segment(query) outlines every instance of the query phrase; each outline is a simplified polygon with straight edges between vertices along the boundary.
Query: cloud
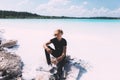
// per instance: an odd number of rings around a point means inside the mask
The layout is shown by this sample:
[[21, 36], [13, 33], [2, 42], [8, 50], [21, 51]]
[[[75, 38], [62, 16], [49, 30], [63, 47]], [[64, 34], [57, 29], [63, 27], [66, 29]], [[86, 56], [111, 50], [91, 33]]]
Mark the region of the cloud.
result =
[[15, 6], [13, 10], [18, 11], [19, 11], [32, 12], [32, 14], [35, 8], [35, 3], [31, 0], [21, 0], [17, 2], [16, 7]]
[[69, 0], [51, 0], [47, 3], [49, 4], [54, 5], [58, 4], [57, 5], [59, 4], [62, 5], [66, 5], [71, 1]]
[[86, 11], [90, 13], [87, 15], [92, 16], [105, 16], [110, 17], [108, 16], [113, 17], [120, 17], [120, 10], [118, 9], [111, 10], [107, 8], [102, 7], [100, 8], [94, 8], [91, 10]]
[[2, 0], [0, 3], [0, 10], [7, 10], [12, 11], [10, 10], [15, 11], [22, 11], [33, 12], [33, 10], [34, 10], [36, 6], [33, 5], [36, 5], [36, 1], [35, 4], [33, 0]]
[[70, 0], [50, 0], [49, 2], [44, 4], [40, 4], [40, 5], [35, 8], [37, 9], [35, 9], [38, 13], [48, 15], [46, 14], [53, 15], [57, 15], [58, 14], [59, 16], [60, 14], [57, 13], [61, 13], [62, 16], [63, 15], [65, 15], [60, 11], [64, 11], [64, 10], [70, 2]]
[[85, 17], [89, 17], [93, 16], [91, 17], [100, 16], [106, 16], [117, 17], [119, 16], [120, 18], [120, 7], [119, 9], [111, 10], [108, 8], [103, 7], [97, 8], [88, 9], [87, 6], [87, 4], [90, 4], [86, 1], [85, 1], [80, 5], [73, 5], [71, 1], [69, 0], [51, 0], [47, 3], [39, 5], [36, 9], [35, 9], [37, 13], [45, 15], [49, 15], [60, 16], [70, 16]]
[[89, 3], [86, 1], [84, 1], [83, 4], [86, 5]]
[[108, 7], [99, 6], [99, 8], [97, 8], [95, 7], [97, 6], [93, 6], [96, 8], [90, 8], [89, 8], [91, 3], [86, 0], [81, 1], [80, 5], [79, 3], [75, 4], [74, 5], [73, 0], [48, 0], [48, 2], [41, 3], [39, 0], [38, 1], [36, 0], [37, 1], [31, 0], [4, 0], [2, 1], [1, 1], [0, 5], [0, 9], [3, 10], [8, 10], [23, 11], [33, 12], [41, 15], [45, 15], [58, 16], [75, 16], [84, 17], [99, 16], [105, 16], [120, 17], [120, 8], [117, 8], [111, 9]]
[[29, 0], [21, 0], [18, 4], [18, 6], [24, 5], [29, 3]]

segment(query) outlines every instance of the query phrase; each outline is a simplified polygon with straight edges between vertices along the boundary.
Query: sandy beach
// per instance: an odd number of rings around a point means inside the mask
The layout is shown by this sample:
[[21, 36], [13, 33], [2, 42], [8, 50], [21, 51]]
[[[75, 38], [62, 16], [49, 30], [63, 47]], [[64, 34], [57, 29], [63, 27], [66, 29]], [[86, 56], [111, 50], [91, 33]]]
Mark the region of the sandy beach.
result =
[[[63, 29], [65, 33], [63, 37], [65, 37], [68, 41], [68, 47], [67, 54], [68, 54], [75, 58], [84, 60], [89, 63], [92, 67], [89, 71], [82, 75], [83, 76], [79, 79], [82, 80], [119, 80], [120, 78], [119, 76], [120, 72], [120, 68], [119, 70], [120, 65], [118, 61], [119, 61], [119, 57], [120, 49], [119, 50], [120, 44], [120, 32], [119, 23], [114, 24], [108, 23], [76, 23], [78, 22], [74, 23], [64, 22], [63, 23], [58, 21], [58, 22], [51, 21], [47, 23], [45, 22], [32, 22], [31, 24], [31, 21], [26, 22], [20, 21], [14, 23], [5, 21], [2, 21], [0, 27], [0, 28], [5, 30], [4, 37], [8, 39], [14, 39], [18, 40], [18, 44], [20, 45], [17, 51], [15, 52], [19, 55], [20, 55], [25, 64], [23, 71], [23, 77], [27, 79], [25, 80], [29, 80], [35, 77], [41, 73], [35, 70], [38, 68], [42, 65], [45, 67], [47, 67], [46, 60], [45, 62], [45, 57], [43, 47], [43, 43], [44, 43], [50, 39], [53, 38], [53, 31], [58, 28], [59, 28]], [[68, 79], [71, 80], [73, 79]]]

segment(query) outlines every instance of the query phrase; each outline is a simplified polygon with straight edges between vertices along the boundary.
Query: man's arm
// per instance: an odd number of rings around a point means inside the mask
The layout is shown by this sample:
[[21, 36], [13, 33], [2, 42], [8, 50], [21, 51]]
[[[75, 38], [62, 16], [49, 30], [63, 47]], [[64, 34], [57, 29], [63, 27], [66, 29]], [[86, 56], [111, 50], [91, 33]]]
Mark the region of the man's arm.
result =
[[62, 60], [66, 55], [67, 46], [64, 46], [62, 55], [59, 57], [57, 59], [58, 62]]
[[49, 54], [53, 52], [48, 48], [49, 43], [50, 45], [51, 43], [51, 41], [49, 41], [43, 45], [44, 48]]

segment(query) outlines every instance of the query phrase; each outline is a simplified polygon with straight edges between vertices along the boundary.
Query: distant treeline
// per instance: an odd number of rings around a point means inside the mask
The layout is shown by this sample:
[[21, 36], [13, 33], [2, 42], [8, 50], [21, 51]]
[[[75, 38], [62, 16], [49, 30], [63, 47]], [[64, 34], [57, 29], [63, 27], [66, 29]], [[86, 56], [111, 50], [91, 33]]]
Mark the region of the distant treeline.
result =
[[0, 11], [0, 18], [39, 18], [40, 16], [41, 15], [34, 14], [27, 12], [22, 12], [10, 11]]
[[63, 17], [65, 16], [60, 17], [56, 16], [45, 16], [32, 13], [26, 12], [22, 12], [10, 11], [6, 11], [0, 10], [0, 18], [7, 18], [5, 19], [10, 18], [31, 18], [29, 19], [33, 18], [38, 19], [36, 18], [41, 19], [52, 19], [55, 18], [53, 19], [62, 18], [70, 18], [68, 17]]
[[25, 18], [30, 19], [35, 19], [33, 18], [38, 19], [120, 19], [120, 17], [74, 17], [60, 16], [48, 16], [40, 15], [33, 13], [26, 12], [22, 12], [10, 11], [6, 11], [0, 10], [0, 18], [6, 19], [10, 18], [11, 19], [18, 18], [25, 19], [23, 18], [27, 19]]

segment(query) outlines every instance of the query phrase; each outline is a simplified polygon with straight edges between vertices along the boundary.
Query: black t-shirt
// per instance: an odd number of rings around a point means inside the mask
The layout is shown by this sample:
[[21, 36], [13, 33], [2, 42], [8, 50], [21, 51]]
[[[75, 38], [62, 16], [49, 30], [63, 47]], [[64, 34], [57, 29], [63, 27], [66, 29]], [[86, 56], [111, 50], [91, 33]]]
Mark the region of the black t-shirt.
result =
[[55, 50], [60, 53], [64, 52], [63, 51], [64, 46], [67, 46], [67, 42], [63, 37], [60, 41], [56, 38], [54, 38], [50, 40], [51, 42], [51, 44], [52, 42], [55, 47]]

